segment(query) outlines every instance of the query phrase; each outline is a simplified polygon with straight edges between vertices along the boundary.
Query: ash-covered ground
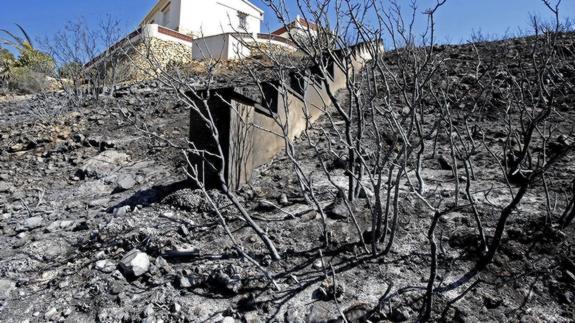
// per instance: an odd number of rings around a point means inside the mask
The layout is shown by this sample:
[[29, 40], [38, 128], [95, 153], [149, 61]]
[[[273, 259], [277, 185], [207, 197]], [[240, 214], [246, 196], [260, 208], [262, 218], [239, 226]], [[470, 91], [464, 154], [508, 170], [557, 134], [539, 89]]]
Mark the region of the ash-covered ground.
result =
[[[321, 251], [322, 228], [319, 216], [303, 201], [290, 160], [282, 154], [257, 170], [251, 183], [239, 191], [240, 199], [275, 243], [284, 259], [273, 262], [259, 239], [218, 192], [212, 190], [234, 235], [265, 268], [274, 274], [280, 290], [276, 290], [259, 270], [238, 255], [202, 194], [187, 187], [184, 155], [159, 136], [179, 144], [187, 137], [189, 113], [170, 89], [154, 81], [119, 88], [114, 97], [91, 98], [79, 105], [70, 103], [63, 93], [2, 100], [0, 110], [0, 322], [47, 321], [78, 322], [339, 322], [341, 309], [350, 321], [416, 321], [429, 273], [429, 243], [426, 234], [432, 216], [406, 186], [401, 184], [400, 219], [395, 243], [389, 255], [372, 260], [360, 247], [355, 226], [349, 219], [327, 219], [332, 243]], [[485, 269], [465, 297], [445, 308], [470, 285], [436, 294], [434, 315], [447, 321], [470, 322], [484, 321], [563, 322], [575, 320], [575, 265], [573, 225], [564, 229], [543, 227], [546, 206], [541, 188], [531, 189], [509, 221], [504, 240], [494, 262]], [[475, 262], [478, 247], [473, 220], [469, 212], [453, 212], [441, 220], [437, 233], [440, 251], [438, 281], [447, 283], [463, 275]], [[474, 56], [477, 47], [488, 60], [507, 64], [529, 51], [529, 38], [471, 45], [438, 47], [439, 54], [451, 59], [440, 68], [458, 86], [457, 91], [469, 91], [476, 83], [469, 77], [476, 67]], [[473, 156], [477, 180], [472, 188], [488, 236], [492, 235], [500, 209], [510, 202], [505, 179], [485, 148]], [[575, 122], [575, 59], [574, 34], [563, 35], [565, 89], [551, 121], [557, 124], [562, 140], [572, 141]], [[445, 137], [438, 142], [438, 156], [424, 155], [424, 173], [430, 197], [447, 198], [454, 194], [456, 180], [441, 157], [449, 154]], [[562, 212], [565, 191], [575, 177], [573, 153], [546, 174], [555, 214]], [[505, 124], [499, 117], [497, 97], [488, 97], [494, 101], [477, 110], [476, 124], [483, 128], [492, 147], [502, 144]], [[298, 140], [298, 154], [306, 171], [322, 173], [314, 151], [303, 138]], [[337, 303], [320, 293], [329, 284], [322, 262], [332, 264], [342, 291]], [[315, 182], [319, 198], [327, 207], [337, 195], [328, 180]], [[365, 198], [356, 205], [359, 225], [368, 230], [369, 220]], [[332, 181], [344, 184], [347, 178], [336, 159], [331, 168]], [[322, 117], [310, 133], [320, 143], [321, 127], [329, 128], [330, 120]], [[281, 206], [282, 211], [269, 207], [269, 201]], [[502, 85], [513, 75], [500, 75]], [[431, 128], [435, 120], [425, 120], [424, 127]], [[458, 109], [470, 108], [463, 101]]]

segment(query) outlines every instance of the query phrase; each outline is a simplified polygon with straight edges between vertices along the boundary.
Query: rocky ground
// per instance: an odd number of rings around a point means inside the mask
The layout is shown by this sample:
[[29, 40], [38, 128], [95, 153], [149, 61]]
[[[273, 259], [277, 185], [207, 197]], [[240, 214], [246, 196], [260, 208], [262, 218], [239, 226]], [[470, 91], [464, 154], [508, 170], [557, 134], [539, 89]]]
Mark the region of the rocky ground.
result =
[[[426, 234], [431, 216], [404, 185], [397, 242], [388, 256], [376, 259], [367, 258], [358, 244], [356, 228], [350, 220], [334, 217], [327, 220], [333, 241], [328, 249], [319, 250], [322, 228], [317, 214], [303, 202], [289, 160], [283, 155], [257, 170], [252, 183], [238, 192], [241, 199], [279, 248], [284, 259], [273, 262], [260, 241], [216, 190], [210, 193], [220, 204], [233, 233], [268, 270], [276, 274], [277, 290], [249, 262], [240, 258], [201, 193], [188, 188], [180, 152], [156, 137], [159, 133], [176, 143], [186, 137], [189, 114], [172, 92], [155, 81], [123, 87], [112, 97], [91, 98], [79, 104], [70, 102], [63, 93], [0, 101], [0, 322], [49, 321], [78, 322], [199, 322], [338, 322], [340, 309], [353, 322], [369, 320], [416, 321], [429, 271], [429, 245]], [[539, 189], [528, 193], [518, 213], [510, 219], [505, 241], [497, 257], [463, 299], [453, 303], [443, 317], [447, 321], [523, 321], [575, 321], [575, 265], [573, 228], [543, 230], [542, 219], [546, 211], [544, 197]], [[438, 232], [441, 255], [438, 281], [449, 282], [465, 273], [475, 261], [474, 223], [468, 213], [454, 212], [442, 220]], [[471, 192], [478, 199], [488, 235], [492, 234], [499, 210], [509, 199], [504, 181], [485, 150], [475, 157], [477, 181]], [[424, 175], [433, 195], [448, 197], [454, 193], [454, 181], [451, 170], [445, 170], [438, 158], [426, 154]], [[549, 173], [550, 191], [557, 201], [555, 214], [562, 212], [563, 190], [575, 176], [572, 155]], [[473, 50], [470, 46], [443, 47], [442, 51], [456, 63], [447, 66], [453, 77], [463, 80], [466, 69], [471, 69]], [[575, 120], [573, 91], [560, 106], [561, 126], [569, 140]], [[525, 48], [526, 40], [483, 44], [486, 56]], [[484, 110], [478, 122], [495, 141], [502, 128], [495, 127], [493, 110]], [[468, 286], [438, 294], [434, 310], [439, 313]], [[334, 200], [336, 193], [328, 182], [316, 182], [320, 200], [327, 206]], [[326, 263], [332, 265], [339, 281], [337, 303], [323, 292], [332, 288]], [[310, 148], [301, 148], [306, 170], [317, 171], [319, 167]], [[358, 204], [359, 225], [367, 229], [366, 203], [364, 199]], [[346, 177], [335, 160], [331, 173], [335, 182], [345, 183]], [[448, 154], [444, 141], [438, 151]], [[317, 125], [329, 123], [325, 117]], [[271, 201], [283, 210], [269, 206]]]

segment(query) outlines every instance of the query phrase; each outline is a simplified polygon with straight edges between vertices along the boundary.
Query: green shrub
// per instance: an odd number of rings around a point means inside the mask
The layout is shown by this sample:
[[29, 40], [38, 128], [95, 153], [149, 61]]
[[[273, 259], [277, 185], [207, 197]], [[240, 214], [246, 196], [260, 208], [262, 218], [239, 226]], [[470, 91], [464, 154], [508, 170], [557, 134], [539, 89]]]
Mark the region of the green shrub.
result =
[[0, 38], [1, 44], [10, 46], [17, 50], [19, 55], [16, 59], [6, 48], [0, 48], [0, 88], [7, 88], [18, 93], [32, 93], [48, 89], [53, 82], [51, 77], [55, 75], [56, 67], [54, 59], [49, 55], [42, 52], [34, 48], [31, 42], [30, 38], [22, 27], [18, 26], [25, 38], [19, 37], [6, 30], [0, 30], [10, 38]]
[[20, 51], [20, 54], [17, 61], [16, 60], [15, 66], [19, 67], [28, 68], [32, 71], [39, 73], [43, 73], [47, 75], [53, 75], [55, 71], [55, 64], [53, 58], [47, 54], [41, 52], [35, 49], [30, 45], [28, 43], [24, 43]]

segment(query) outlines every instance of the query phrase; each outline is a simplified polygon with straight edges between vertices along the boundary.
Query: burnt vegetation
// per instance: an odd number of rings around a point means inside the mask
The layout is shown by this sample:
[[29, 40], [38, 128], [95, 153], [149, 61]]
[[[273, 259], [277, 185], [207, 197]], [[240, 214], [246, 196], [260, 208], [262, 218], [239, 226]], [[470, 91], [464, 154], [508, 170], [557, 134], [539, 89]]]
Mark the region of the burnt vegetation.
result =
[[[575, 205], [575, 32], [560, 14], [561, 2], [542, 1], [554, 19], [544, 22], [533, 16], [531, 34], [489, 41], [476, 34], [467, 45], [437, 45], [435, 31], [437, 14], [447, 3], [443, 0], [424, 11], [413, 4], [407, 15], [395, 1], [385, 7], [377, 1], [296, 1], [301, 15], [321, 28], [289, 36], [298, 52], [264, 50], [237, 62], [205, 61], [199, 71], [188, 66], [158, 66], [151, 80], [130, 84], [116, 85], [117, 55], [113, 59], [113, 78], [99, 77], [107, 85], [68, 83], [73, 89], [0, 102], [0, 316], [10, 321], [30, 320], [115, 321], [302, 322], [456, 321], [572, 321], [575, 279], [574, 231]], [[230, 183], [231, 168], [252, 167], [235, 163], [226, 149], [235, 128], [221, 129], [222, 109], [236, 119], [237, 133], [255, 134], [251, 148], [266, 136], [283, 147], [273, 159], [251, 170], [245, 184]], [[284, 2], [265, 1], [285, 26], [291, 21]], [[240, 106], [227, 95], [232, 88], [247, 97]], [[415, 20], [422, 17], [427, 24], [423, 34], [414, 30]], [[313, 92], [322, 97], [322, 104], [309, 104]], [[333, 13], [339, 17], [333, 25], [324, 24]], [[298, 117], [291, 117], [297, 97]], [[203, 134], [202, 141], [194, 140], [194, 132]], [[267, 122], [254, 118], [259, 113]], [[158, 63], [149, 55], [150, 65]]]

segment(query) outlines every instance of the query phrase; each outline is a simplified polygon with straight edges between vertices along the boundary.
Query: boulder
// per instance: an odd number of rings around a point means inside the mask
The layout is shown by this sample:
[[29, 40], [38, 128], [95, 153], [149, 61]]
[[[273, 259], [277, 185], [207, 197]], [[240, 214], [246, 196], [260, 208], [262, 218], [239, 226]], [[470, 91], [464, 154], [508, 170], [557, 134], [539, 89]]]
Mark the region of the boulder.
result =
[[[348, 208], [346, 204], [346, 199], [344, 191], [340, 189], [337, 194], [333, 202], [324, 209], [325, 212], [328, 217], [334, 219], [344, 219], [349, 216], [349, 212]], [[349, 206], [352, 207], [351, 203], [347, 202], [351, 205]]]
[[43, 219], [40, 215], [35, 217], [27, 218], [17, 227], [16, 231], [20, 232], [33, 230], [42, 226], [43, 224]]
[[148, 271], [150, 266], [150, 262], [149, 258], [147, 254], [137, 249], [133, 249], [124, 256], [121, 260], [119, 265], [122, 270], [124, 274], [130, 277], [138, 277], [142, 275]]
[[136, 181], [133, 175], [129, 174], [123, 174], [118, 177], [118, 178], [114, 192], [120, 192], [128, 190], [132, 188], [136, 185]]
[[129, 158], [127, 154], [113, 150], [107, 150], [87, 160], [81, 167], [77, 172], [77, 176], [81, 178], [101, 178], [105, 177], [109, 175], [118, 167], [126, 163]]

